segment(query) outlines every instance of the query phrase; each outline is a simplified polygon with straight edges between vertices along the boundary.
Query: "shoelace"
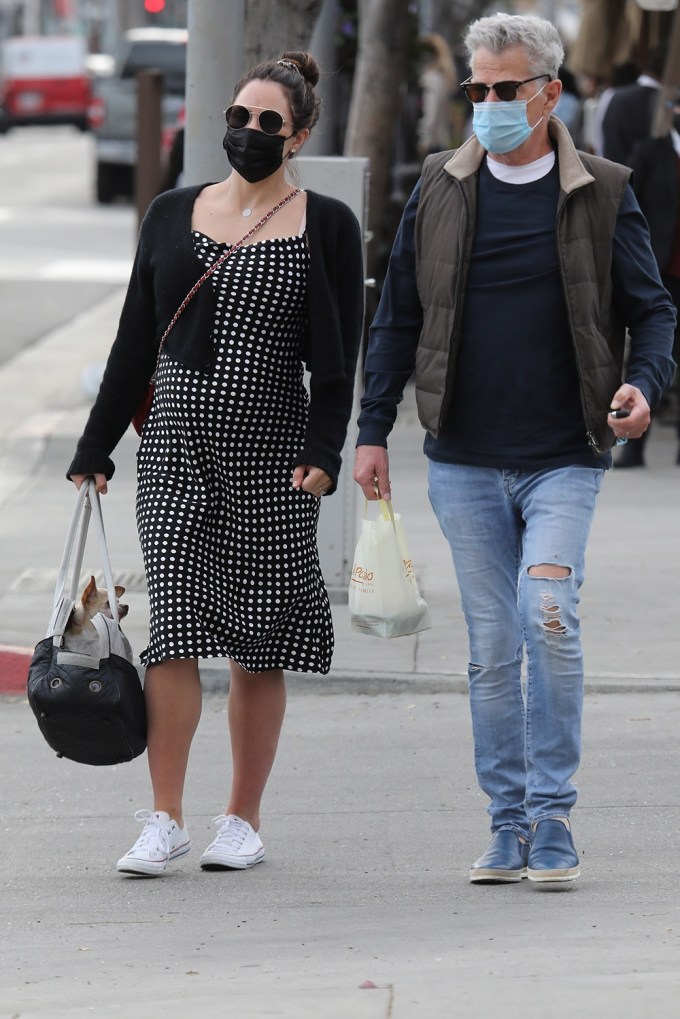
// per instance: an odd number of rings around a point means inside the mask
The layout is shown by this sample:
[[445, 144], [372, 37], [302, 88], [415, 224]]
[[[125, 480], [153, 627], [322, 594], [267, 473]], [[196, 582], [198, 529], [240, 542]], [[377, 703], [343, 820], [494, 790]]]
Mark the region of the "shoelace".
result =
[[135, 812], [134, 819], [139, 822], [145, 821], [145, 826], [133, 849], [147, 849], [152, 841], [156, 843], [166, 855], [169, 855], [170, 849], [170, 840], [168, 831], [158, 820], [150, 810], [143, 809]]
[[213, 823], [217, 826], [218, 830], [216, 841], [225, 844], [228, 848], [237, 849], [242, 845], [248, 834], [248, 827], [245, 822], [233, 815], [228, 817], [224, 815], [218, 815], [212, 819]]

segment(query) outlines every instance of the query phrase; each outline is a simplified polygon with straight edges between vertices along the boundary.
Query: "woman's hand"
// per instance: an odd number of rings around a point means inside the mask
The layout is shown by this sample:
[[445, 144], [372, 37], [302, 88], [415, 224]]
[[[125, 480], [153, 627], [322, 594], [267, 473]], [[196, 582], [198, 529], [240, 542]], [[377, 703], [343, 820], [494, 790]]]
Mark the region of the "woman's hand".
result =
[[323, 496], [332, 486], [332, 480], [328, 474], [322, 469], [311, 465], [299, 465], [293, 470], [292, 481], [292, 487], [297, 490], [301, 489], [318, 497]]
[[87, 475], [79, 474], [74, 474], [70, 475], [70, 479], [75, 485], [78, 490], [79, 490], [84, 481], [91, 477], [94, 477], [96, 490], [101, 496], [108, 492], [106, 475], [102, 474]]

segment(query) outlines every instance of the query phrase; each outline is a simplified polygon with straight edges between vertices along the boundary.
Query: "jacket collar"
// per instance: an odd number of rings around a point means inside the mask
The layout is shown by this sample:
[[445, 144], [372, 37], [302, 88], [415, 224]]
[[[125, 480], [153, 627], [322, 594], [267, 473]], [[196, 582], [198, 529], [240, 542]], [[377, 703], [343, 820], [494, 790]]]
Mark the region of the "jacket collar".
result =
[[[550, 138], [556, 143], [561, 190], [568, 193], [593, 182], [594, 178], [586, 169], [574, 145], [568, 130], [558, 118], [551, 116], [548, 123], [548, 131]], [[461, 181], [477, 172], [486, 154], [485, 150], [473, 134], [459, 149], [455, 150], [451, 158], [445, 163], [443, 170], [451, 176]]]

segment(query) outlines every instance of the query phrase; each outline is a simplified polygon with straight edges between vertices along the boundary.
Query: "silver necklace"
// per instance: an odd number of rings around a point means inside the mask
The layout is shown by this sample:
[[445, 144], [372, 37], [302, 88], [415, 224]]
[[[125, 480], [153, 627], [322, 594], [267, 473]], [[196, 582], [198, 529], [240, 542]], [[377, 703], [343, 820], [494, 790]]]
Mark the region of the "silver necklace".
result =
[[252, 214], [255, 208], [251, 206], [246, 206], [241, 210], [241, 214], [244, 219], [249, 218]]

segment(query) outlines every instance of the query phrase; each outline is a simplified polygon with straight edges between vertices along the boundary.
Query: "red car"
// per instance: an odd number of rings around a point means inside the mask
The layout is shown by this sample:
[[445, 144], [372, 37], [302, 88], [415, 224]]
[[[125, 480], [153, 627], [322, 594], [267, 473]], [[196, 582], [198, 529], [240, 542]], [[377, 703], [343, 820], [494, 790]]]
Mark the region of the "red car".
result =
[[88, 109], [91, 99], [91, 79], [87, 69], [87, 53], [84, 39], [78, 36], [16, 36], [0, 41], [0, 132], [14, 125], [70, 123], [85, 131], [88, 127]]

